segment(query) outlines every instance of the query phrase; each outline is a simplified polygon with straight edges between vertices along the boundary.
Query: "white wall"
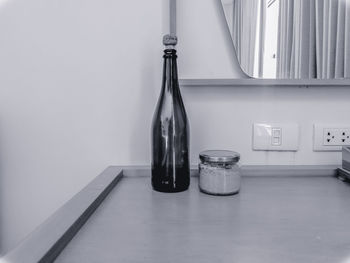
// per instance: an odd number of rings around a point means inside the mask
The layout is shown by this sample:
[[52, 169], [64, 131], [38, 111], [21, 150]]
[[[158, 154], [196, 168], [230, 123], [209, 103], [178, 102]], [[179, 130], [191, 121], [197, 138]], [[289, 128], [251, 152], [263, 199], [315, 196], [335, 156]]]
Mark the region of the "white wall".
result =
[[[24, 237], [108, 165], [113, 164], [149, 164], [149, 133], [151, 119], [160, 88], [161, 76], [161, 37], [164, 30], [164, 1], [62, 0], [4, 0], [0, 7], [0, 199], [1, 203], [0, 218], [1, 248], [3, 252], [14, 246]], [[199, 151], [210, 148], [227, 148], [241, 152], [243, 164], [334, 164], [340, 162], [340, 153], [316, 153], [312, 151], [312, 123], [319, 121], [347, 121], [347, 115], [350, 111], [350, 88], [270, 88], [186, 87], [182, 90], [191, 125], [192, 162], [196, 164]], [[179, 72], [182, 77], [232, 77], [240, 75], [236, 63], [232, 62], [233, 51], [228, 37], [222, 27], [223, 22], [218, 12], [217, 0], [178, 0]], [[302, 125], [300, 152], [294, 153], [274, 153], [252, 152], [251, 147], [251, 124], [256, 121], [296, 121]]]
[[115, 164], [145, 164], [149, 162], [149, 128], [161, 81], [162, 60], [161, 56], [162, 48], [162, 1], [66, 0], [9, 0], [0, 6], [0, 101], [1, 223], [1, 246], [3, 252], [17, 244], [20, 239], [32, 230], [108, 165]]

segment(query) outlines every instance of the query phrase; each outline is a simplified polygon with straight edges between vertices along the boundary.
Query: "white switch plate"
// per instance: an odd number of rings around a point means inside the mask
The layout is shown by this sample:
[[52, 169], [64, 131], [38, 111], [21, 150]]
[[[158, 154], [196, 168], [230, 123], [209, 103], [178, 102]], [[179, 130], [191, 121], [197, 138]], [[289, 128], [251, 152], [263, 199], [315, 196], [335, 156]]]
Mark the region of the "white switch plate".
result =
[[299, 148], [299, 125], [296, 123], [254, 123], [253, 128], [253, 150], [281, 151], [297, 151]]
[[350, 134], [350, 124], [330, 123], [319, 123], [314, 125], [314, 151], [341, 151], [343, 146], [350, 144], [350, 138], [348, 138]]

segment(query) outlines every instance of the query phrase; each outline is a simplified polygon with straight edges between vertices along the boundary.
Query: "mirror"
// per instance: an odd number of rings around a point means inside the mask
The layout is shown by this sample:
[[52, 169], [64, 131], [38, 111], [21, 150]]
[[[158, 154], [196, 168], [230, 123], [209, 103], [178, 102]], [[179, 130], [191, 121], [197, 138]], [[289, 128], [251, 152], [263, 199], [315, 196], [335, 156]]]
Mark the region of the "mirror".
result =
[[247, 75], [256, 78], [279, 79], [335, 79], [350, 78], [350, 0], [221, 0], [227, 23], [241, 68]]

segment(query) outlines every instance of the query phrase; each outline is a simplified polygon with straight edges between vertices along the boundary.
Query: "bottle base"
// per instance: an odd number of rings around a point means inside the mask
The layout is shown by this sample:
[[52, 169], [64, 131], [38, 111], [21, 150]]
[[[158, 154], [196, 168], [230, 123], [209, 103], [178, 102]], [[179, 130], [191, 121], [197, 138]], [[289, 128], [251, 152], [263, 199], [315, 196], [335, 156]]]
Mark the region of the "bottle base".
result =
[[158, 186], [152, 185], [153, 190], [158, 192], [169, 193], [175, 193], [182, 192], [188, 190], [189, 186], [173, 188], [166, 187], [162, 186]]
[[160, 192], [169, 193], [173, 193], [185, 191], [189, 188], [190, 182], [190, 170], [188, 166], [182, 167], [175, 167], [175, 169], [171, 169], [167, 167], [153, 167], [152, 172], [152, 177], [151, 179], [153, 190]]

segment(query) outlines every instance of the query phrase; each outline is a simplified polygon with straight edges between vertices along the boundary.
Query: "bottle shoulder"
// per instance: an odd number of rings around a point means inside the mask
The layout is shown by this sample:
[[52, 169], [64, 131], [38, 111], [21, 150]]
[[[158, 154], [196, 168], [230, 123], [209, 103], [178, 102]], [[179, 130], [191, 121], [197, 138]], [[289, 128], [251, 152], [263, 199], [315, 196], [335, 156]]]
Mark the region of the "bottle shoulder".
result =
[[166, 98], [160, 98], [158, 101], [155, 111], [154, 116], [158, 116], [162, 118], [162, 119], [167, 118], [173, 117], [178, 118], [187, 118], [187, 116], [185, 108], [182, 102]]

